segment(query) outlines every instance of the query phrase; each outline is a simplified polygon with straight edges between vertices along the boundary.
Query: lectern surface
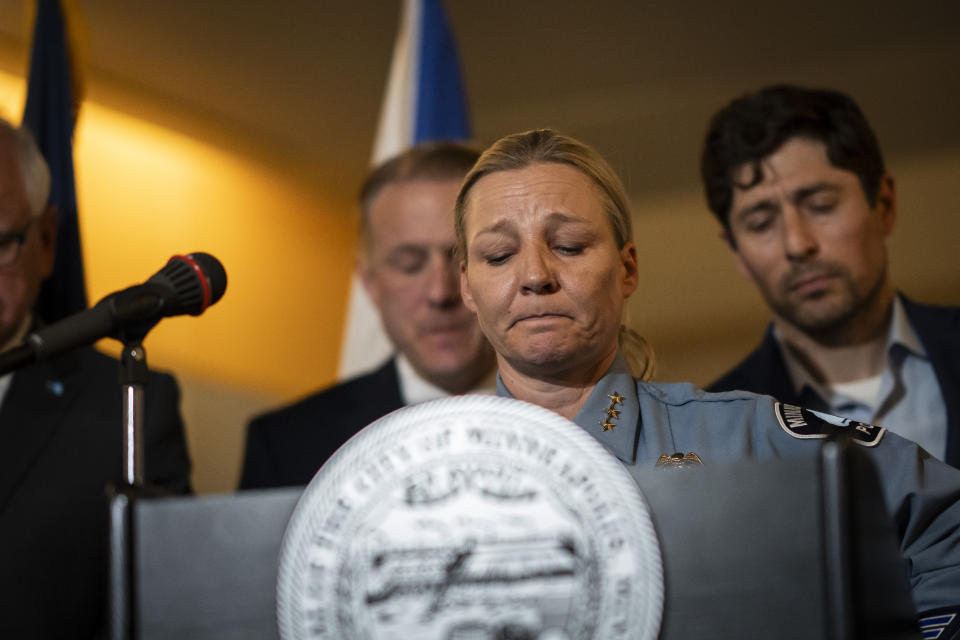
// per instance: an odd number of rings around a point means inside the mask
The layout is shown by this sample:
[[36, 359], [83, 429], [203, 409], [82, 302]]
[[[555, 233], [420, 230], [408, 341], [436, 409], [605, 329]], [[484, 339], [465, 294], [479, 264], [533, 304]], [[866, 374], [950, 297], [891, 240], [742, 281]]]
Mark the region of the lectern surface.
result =
[[277, 560], [283, 531], [302, 490], [297, 488], [189, 498], [168, 498], [139, 501], [134, 512], [135, 543], [136, 637], [142, 640], [267, 640], [278, 638], [275, 602]]
[[[841, 465], [840, 474], [845, 479], [839, 502], [829, 497], [834, 490], [822, 460], [814, 456], [806, 459], [757, 462], [687, 471], [651, 470], [640, 483], [650, 507], [662, 552], [666, 598], [660, 637], [668, 640], [684, 638], [918, 638], [905, 573], [869, 464]], [[136, 628], [140, 639], [233, 640], [278, 638], [275, 607], [277, 561], [284, 529], [300, 494], [300, 488], [195, 498], [170, 498], [140, 501], [135, 510]], [[839, 543], [832, 542], [830, 531], [841, 531]]]

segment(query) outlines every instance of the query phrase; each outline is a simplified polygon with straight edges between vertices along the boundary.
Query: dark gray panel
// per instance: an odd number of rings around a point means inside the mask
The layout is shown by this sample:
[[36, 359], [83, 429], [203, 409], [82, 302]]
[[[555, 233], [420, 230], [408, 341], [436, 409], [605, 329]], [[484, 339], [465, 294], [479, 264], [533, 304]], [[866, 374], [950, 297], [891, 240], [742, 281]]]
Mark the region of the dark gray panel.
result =
[[136, 637], [142, 640], [267, 640], [278, 637], [275, 606], [275, 594], [278, 554], [284, 529], [302, 490], [298, 488], [272, 491], [256, 491], [196, 498], [169, 498], [141, 501], [135, 505]]

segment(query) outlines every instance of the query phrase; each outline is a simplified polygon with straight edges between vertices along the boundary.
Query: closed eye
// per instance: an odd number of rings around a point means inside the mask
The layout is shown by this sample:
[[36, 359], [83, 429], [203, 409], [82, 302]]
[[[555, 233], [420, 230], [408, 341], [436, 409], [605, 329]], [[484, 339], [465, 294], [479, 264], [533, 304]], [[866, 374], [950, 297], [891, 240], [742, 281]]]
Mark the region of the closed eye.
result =
[[746, 231], [752, 233], [761, 233], [767, 230], [772, 226], [775, 216], [771, 213], [759, 213], [750, 216], [742, 223]]
[[497, 253], [485, 257], [484, 259], [487, 264], [495, 266], [497, 265], [504, 264], [512, 255], [508, 253]]
[[760, 233], [770, 228], [771, 224], [770, 219], [760, 221], [751, 223], [747, 225], [747, 231], [754, 233]]
[[811, 211], [815, 213], [828, 213], [834, 210], [836, 206], [836, 201], [830, 201], [828, 202], [813, 202], [809, 203], [807, 208]]
[[818, 183], [798, 190], [793, 197], [795, 202], [800, 206], [813, 213], [830, 213], [835, 209], [842, 196], [842, 190], [835, 185], [828, 183]]
[[731, 222], [733, 222], [735, 227], [742, 229], [745, 233], [762, 233], [772, 228], [773, 222], [780, 213], [780, 207], [779, 203], [771, 199], [763, 199], [741, 210], [735, 217], [731, 217]]
[[562, 255], [567, 256], [574, 256], [582, 254], [584, 249], [584, 245], [561, 245], [556, 247], [555, 245], [554, 250]]
[[391, 269], [405, 275], [418, 275], [426, 266], [430, 259], [427, 251], [421, 247], [404, 245], [396, 248], [389, 253], [386, 258], [386, 265]]

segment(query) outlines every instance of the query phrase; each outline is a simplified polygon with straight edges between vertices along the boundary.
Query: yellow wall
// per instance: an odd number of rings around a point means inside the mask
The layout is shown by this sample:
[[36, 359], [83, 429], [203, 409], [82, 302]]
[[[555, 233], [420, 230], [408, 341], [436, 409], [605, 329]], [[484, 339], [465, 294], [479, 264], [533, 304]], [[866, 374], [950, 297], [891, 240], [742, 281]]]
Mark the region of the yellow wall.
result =
[[[145, 280], [175, 254], [204, 250], [222, 260], [229, 278], [224, 298], [200, 317], [167, 318], [152, 331], [145, 342], [151, 367], [174, 370], [182, 388], [182, 408], [193, 465], [192, 484], [199, 493], [233, 490], [239, 478], [246, 420], [255, 413], [334, 382], [356, 238], [354, 213], [349, 206], [332, 204], [317, 185], [307, 185], [273, 167], [267, 158], [233, 153], [89, 101], [83, 103], [75, 137], [75, 165], [81, 236], [89, 301], [95, 302], [108, 293]], [[25, 92], [24, 78], [0, 72], [0, 114], [18, 123]], [[97, 346], [116, 355], [120, 344], [106, 339]]]
[[[145, 342], [152, 365], [281, 397], [294, 397], [334, 380], [355, 239], [355, 223], [352, 212], [329, 202], [257, 160], [232, 154], [163, 128], [87, 101], [83, 104], [75, 138], [75, 160], [81, 235], [90, 303], [108, 293], [148, 278], [173, 254], [202, 250], [219, 257], [228, 272], [228, 287], [223, 300], [199, 318], [186, 317], [163, 320]], [[16, 122], [22, 109], [24, 79], [0, 73], [0, 110]]]

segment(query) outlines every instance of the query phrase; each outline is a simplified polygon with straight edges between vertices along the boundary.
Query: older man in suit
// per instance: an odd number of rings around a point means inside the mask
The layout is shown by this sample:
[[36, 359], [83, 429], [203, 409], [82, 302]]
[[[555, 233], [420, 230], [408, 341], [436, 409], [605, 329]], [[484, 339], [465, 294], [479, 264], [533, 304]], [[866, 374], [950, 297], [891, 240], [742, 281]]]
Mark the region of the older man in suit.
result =
[[366, 179], [360, 194], [362, 246], [356, 267], [395, 348], [397, 354], [377, 369], [314, 394], [290, 406], [257, 417], [249, 425], [240, 488], [263, 488], [306, 484], [334, 451], [363, 427], [397, 408], [450, 395], [495, 388], [495, 355], [477, 326], [475, 316], [464, 307], [459, 292], [459, 261], [454, 248], [453, 208], [461, 181], [479, 155], [476, 150], [458, 143], [436, 143], [415, 147], [377, 166]]
[[[0, 564], [4, 581], [0, 590], [0, 638], [91, 638], [104, 631], [107, 607], [107, 549], [108, 541], [106, 484], [122, 484], [123, 437], [117, 361], [86, 347], [0, 377]], [[43, 279], [52, 272], [57, 224], [55, 210], [47, 205], [51, 174], [29, 134], [0, 119], [0, 344], [4, 350], [18, 344], [31, 327], [42, 321], [33, 311]], [[177, 384], [169, 375], [151, 374], [146, 391], [145, 440], [145, 473], [149, 482], [174, 492], [188, 492], [190, 465], [179, 411]]]

